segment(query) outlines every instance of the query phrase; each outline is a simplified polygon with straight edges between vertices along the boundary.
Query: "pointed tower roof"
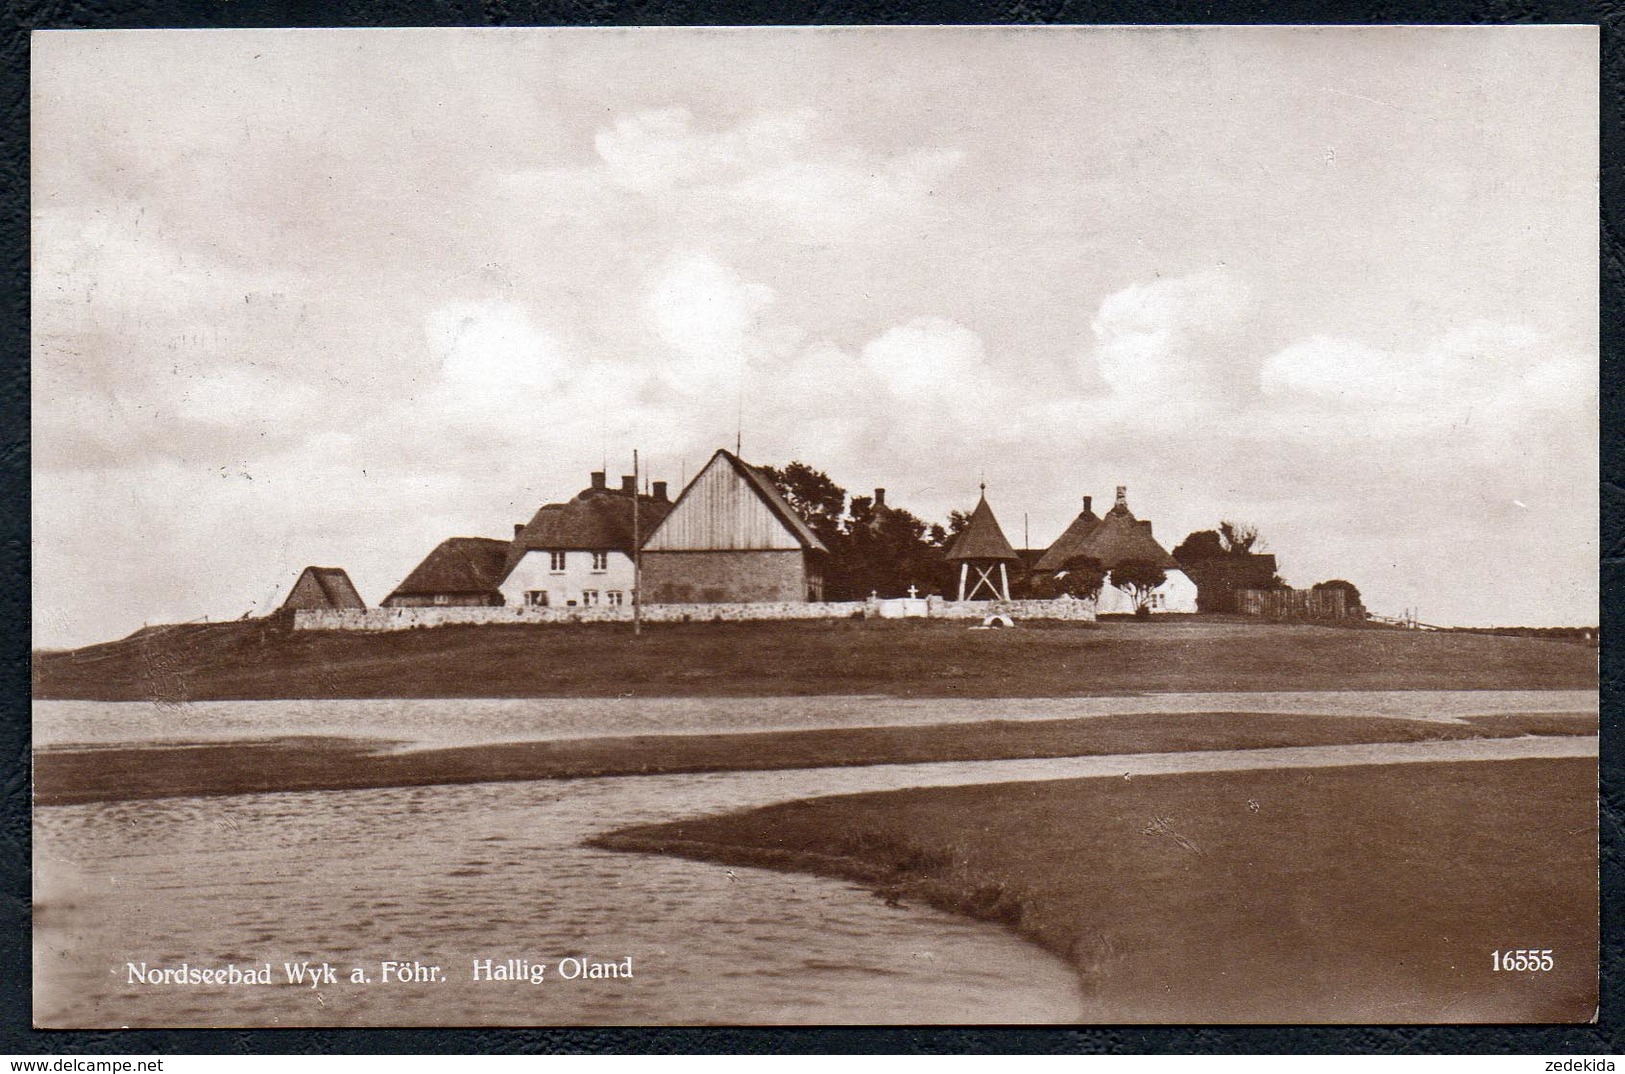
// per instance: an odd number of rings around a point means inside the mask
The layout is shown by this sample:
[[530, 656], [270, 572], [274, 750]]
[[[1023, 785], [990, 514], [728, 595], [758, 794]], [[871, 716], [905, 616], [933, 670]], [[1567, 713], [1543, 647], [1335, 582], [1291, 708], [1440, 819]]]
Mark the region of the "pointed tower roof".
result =
[[1083, 510], [1056, 541], [1044, 553], [1035, 564], [1035, 569], [1041, 571], [1060, 571], [1070, 559], [1083, 553], [1082, 545], [1100, 524], [1101, 520], [1093, 511], [1090, 497], [1085, 497]]
[[1081, 543], [1076, 554], [1092, 556], [1108, 570], [1128, 560], [1146, 560], [1166, 569], [1179, 569], [1179, 563], [1153, 538], [1151, 522], [1137, 520], [1126, 504], [1126, 488], [1118, 486], [1114, 507], [1107, 512], [1093, 532]]
[[964, 530], [959, 533], [948, 550], [945, 558], [950, 561], [973, 560], [1003, 560], [1016, 561], [1020, 559], [1006, 538], [986, 499], [984, 491]]

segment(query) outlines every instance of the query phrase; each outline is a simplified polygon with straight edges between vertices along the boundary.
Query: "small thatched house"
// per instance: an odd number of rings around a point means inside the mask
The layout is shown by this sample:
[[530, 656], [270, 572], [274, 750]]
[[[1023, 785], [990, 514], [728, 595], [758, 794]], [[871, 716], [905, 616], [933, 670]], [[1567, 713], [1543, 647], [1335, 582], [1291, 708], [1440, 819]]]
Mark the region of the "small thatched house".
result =
[[567, 502], [544, 505], [525, 525], [517, 526], [504, 560], [499, 591], [507, 605], [556, 606], [629, 605], [634, 598], [636, 542], [652, 533], [672, 509], [665, 482], [653, 482], [652, 494], [636, 493], [634, 477], [623, 477], [620, 489], [608, 489], [604, 472], [593, 472], [590, 486]]
[[1037, 575], [1051, 575], [1063, 569], [1068, 561], [1078, 556], [1088, 554], [1082, 551], [1084, 544], [1100, 524], [1100, 519], [1092, 510], [1092, 497], [1085, 495], [1082, 511], [1055, 542], [1041, 554], [1032, 569]]
[[457, 606], [497, 606], [504, 603], [498, 586], [502, 580], [510, 542], [485, 538], [455, 537], [442, 541], [383, 602], [384, 607]]
[[366, 605], [343, 568], [309, 566], [304, 569], [281, 606], [281, 611], [312, 610], [366, 610]]
[[769, 478], [727, 450], [718, 450], [687, 486], [658, 526], [653, 528], [642, 549], [643, 588], [649, 603], [799, 602], [823, 600], [823, 575], [829, 549], [785, 501]]
[[[1086, 497], [1083, 511], [1039, 561], [1039, 570], [1053, 573], [1063, 569], [1067, 561], [1078, 556], [1094, 558], [1108, 572], [1118, 565], [1131, 561], [1148, 561], [1164, 569], [1168, 579], [1151, 595], [1148, 607], [1151, 612], [1196, 612], [1197, 588], [1176, 560], [1154, 539], [1151, 521], [1137, 519], [1126, 504], [1126, 486], [1117, 486], [1115, 505], [1097, 520], [1092, 513], [1090, 499]], [[1108, 582], [1102, 588], [1097, 601], [1097, 612], [1101, 614], [1131, 613], [1136, 610], [1129, 594]]]

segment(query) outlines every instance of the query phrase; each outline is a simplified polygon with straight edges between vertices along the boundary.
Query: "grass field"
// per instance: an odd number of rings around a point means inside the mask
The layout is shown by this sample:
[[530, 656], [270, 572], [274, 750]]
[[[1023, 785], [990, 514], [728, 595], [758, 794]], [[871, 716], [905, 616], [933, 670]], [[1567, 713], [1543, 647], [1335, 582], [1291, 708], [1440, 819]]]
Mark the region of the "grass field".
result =
[[[864, 882], [888, 899], [912, 899], [1009, 925], [1073, 962], [1089, 999], [1085, 1020], [1105, 1022], [1497, 1022], [1589, 1020], [1597, 1004], [1597, 765], [1591, 760], [1525, 760], [1168, 775], [922, 789], [804, 800], [729, 815], [628, 829], [598, 839], [599, 846], [838, 876]], [[1549, 973], [1495, 973], [1492, 950], [1550, 948], [1556, 965]]]
[[1204, 691], [1411, 689], [1596, 689], [1597, 650], [1575, 642], [1440, 633], [1191, 619], [1089, 624], [1029, 623], [1004, 631], [970, 631], [963, 622], [854, 620], [785, 622], [652, 624], [637, 638], [622, 624], [439, 627], [393, 633], [295, 632], [264, 621], [178, 627], [72, 651], [34, 654], [33, 687], [37, 698], [169, 701], [280, 698], [885, 695], [912, 697], [1020, 697]]
[[641, 736], [510, 743], [393, 752], [345, 738], [292, 737], [245, 743], [41, 750], [33, 758], [36, 805], [181, 796], [732, 770], [750, 770], [902, 763], [1236, 749], [1380, 742], [1407, 742], [1533, 734], [1596, 734], [1596, 715], [1539, 714], [1478, 717], [1463, 723], [1265, 713], [1121, 714], [1083, 718], [699, 735]]

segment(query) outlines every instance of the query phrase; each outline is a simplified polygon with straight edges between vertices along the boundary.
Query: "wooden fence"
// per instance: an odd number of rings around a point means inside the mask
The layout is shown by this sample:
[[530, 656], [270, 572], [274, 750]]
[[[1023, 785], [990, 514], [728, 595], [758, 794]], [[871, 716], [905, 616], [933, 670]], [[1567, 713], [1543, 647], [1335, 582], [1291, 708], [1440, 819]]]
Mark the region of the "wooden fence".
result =
[[1348, 606], [1346, 590], [1340, 589], [1245, 589], [1236, 591], [1237, 611], [1242, 614], [1274, 619], [1303, 619], [1336, 620], [1360, 617], [1360, 608]]

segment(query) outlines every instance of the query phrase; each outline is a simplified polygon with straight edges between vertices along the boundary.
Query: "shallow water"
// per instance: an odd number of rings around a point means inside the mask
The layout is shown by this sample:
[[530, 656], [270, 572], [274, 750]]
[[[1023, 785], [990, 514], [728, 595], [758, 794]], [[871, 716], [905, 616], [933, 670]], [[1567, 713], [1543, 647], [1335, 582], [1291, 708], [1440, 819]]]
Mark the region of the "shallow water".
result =
[[[840, 881], [582, 848], [581, 839], [606, 828], [817, 793], [816, 783], [795, 773], [494, 784], [180, 799], [42, 809], [36, 817], [36, 885], [45, 907], [36, 922], [36, 1022], [48, 1026], [684, 1024], [1072, 1021], [1081, 1012], [1075, 977], [1064, 963], [998, 928], [918, 906], [890, 907], [860, 888]], [[217, 966], [271, 963], [279, 983], [286, 960], [327, 960], [340, 968], [340, 982], [319, 986], [130, 986], [126, 964]], [[550, 963], [544, 984], [472, 981], [475, 959]], [[632, 979], [553, 979], [566, 956], [632, 963]], [[441, 984], [385, 984], [377, 979], [385, 959], [440, 965], [449, 979]], [[352, 966], [376, 978], [371, 986], [348, 983]]]
[[[1076, 980], [1063, 962], [999, 929], [916, 906], [890, 907], [852, 884], [812, 877], [586, 849], [580, 840], [611, 828], [816, 795], [933, 785], [1248, 768], [1596, 755], [1595, 737], [1562, 737], [1155, 754], [228, 796], [55, 807], [36, 811], [35, 1021], [47, 1026], [370, 1025], [1017, 1022], [1075, 1021], [1083, 1011]], [[207, 966], [271, 963], [279, 981], [284, 960], [334, 962], [341, 980], [321, 987], [131, 986], [126, 963]], [[632, 962], [633, 978], [511, 983], [470, 981], [473, 960], [519, 958], [556, 967], [565, 956]], [[449, 977], [442, 983], [351, 985], [352, 966], [378, 977], [382, 959], [436, 963]]]
[[1347, 715], [1452, 721], [1468, 716], [1515, 712], [1598, 712], [1597, 691], [1340, 691], [1310, 692], [1154, 694], [1137, 696], [1015, 699], [914, 699], [883, 697], [433, 699], [217, 701], [159, 704], [136, 702], [38, 701], [33, 704], [34, 746], [234, 740], [295, 735], [336, 735], [440, 746], [611, 735], [676, 734], [1058, 718], [1138, 713], [1231, 711]]

